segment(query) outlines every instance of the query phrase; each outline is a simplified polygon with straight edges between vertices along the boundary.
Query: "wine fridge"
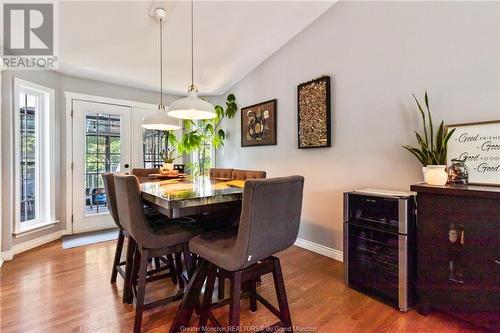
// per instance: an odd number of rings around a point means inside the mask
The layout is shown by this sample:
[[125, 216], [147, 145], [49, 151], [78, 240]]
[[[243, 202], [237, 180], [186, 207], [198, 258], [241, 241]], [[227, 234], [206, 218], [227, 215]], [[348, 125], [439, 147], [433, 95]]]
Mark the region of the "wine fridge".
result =
[[385, 302], [398, 308], [403, 312], [409, 310], [414, 299], [415, 291], [415, 221], [415, 197], [409, 192], [398, 192], [376, 189], [366, 189], [344, 193], [344, 253], [345, 279], [348, 286]]

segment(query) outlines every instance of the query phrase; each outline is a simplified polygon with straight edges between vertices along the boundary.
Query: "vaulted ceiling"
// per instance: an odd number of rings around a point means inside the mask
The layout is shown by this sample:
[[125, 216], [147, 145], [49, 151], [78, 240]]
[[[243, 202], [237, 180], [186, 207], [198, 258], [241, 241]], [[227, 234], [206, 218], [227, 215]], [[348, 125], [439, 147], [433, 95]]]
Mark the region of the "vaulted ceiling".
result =
[[[185, 94], [190, 80], [190, 3], [185, 1], [66, 1], [59, 4], [59, 27], [60, 71], [67, 74], [151, 90], [159, 90], [159, 33], [158, 22], [148, 14], [157, 7], [164, 7], [167, 11], [165, 34], [164, 88], [171, 93]], [[195, 1], [194, 7], [195, 29], [195, 81], [201, 93], [207, 95], [223, 93], [333, 5], [334, 1]]]

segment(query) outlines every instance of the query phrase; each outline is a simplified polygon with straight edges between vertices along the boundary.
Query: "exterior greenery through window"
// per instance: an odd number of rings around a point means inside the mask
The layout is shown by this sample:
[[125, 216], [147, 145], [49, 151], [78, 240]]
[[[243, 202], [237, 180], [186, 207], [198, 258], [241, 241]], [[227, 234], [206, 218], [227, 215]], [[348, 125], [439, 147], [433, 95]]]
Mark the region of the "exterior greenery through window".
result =
[[37, 134], [39, 130], [37, 123], [40, 103], [38, 96], [30, 94], [26, 92], [19, 93], [20, 119], [20, 126], [19, 130], [20, 144], [20, 180], [21, 184], [20, 188], [21, 192], [20, 205], [20, 221], [23, 222], [34, 220], [37, 218], [38, 202], [38, 190], [39, 185], [37, 181], [39, 177], [38, 173], [37, 156], [38, 151], [37, 146], [38, 141]]

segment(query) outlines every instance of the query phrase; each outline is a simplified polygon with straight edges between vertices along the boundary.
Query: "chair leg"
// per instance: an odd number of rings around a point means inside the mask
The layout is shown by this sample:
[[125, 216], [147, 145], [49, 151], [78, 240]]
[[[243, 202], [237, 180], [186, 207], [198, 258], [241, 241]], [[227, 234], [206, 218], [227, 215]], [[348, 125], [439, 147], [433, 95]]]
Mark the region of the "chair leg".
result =
[[202, 308], [200, 312], [199, 324], [199, 328], [200, 328], [202, 332], [206, 332], [207, 325], [210, 308], [212, 301], [212, 296], [214, 288], [217, 272], [217, 268], [212, 263], [208, 263], [207, 272], [207, 280], [204, 293], [203, 300]]
[[252, 312], [256, 312], [257, 310], [257, 293], [256, 289], [257, 283], [257, 279], [255, 279], [250, 282], [250, 311]]
[[123, 291], [122, 302], [127, 304], [131, 304], [133, 299], [132, 286], [133, 267], [134, 259], [134, 255], [136, 244], [134, 239], [130, 235], [128, 238], [127, 253], [125, 271], [125, 275]]
[[196, 269], [191, 279], [190, 280], [189, 284], [177, 311], [174, 320], [170, 329], [170, 333], [176, 333], [181, 332], [184, 328], [188, 326], [193, 312], [195, 307], [198, 306], [199, 299], [198, 298], [206, 277], [207, 263], [203, 259]]
[[161, 263], [159, 258], [155, 257], [157, 258], [154, 258], [155, 268], [158, 269], [161, 267]]
[[175, 273], [175, 269], [174, 260], [172, 254], [168, 254], [167, 256], [167, 260], [169, 264], [169, 268], [171, 275], [171, 280], [174, 285], [177, 284], [177, 277]]
[[134, 329], [134, 333], [137, 333], [141, 332], [141, 328], [142, 318], [144, 310], [144, 305], [146, 286], [146, 281], [148, 262], [149, 257], [147, 249], [142, 249], [139, 272], [138, 273], [139, 277], [138, 282], [136, 303], [135, 316]]
[[124, 235], [122, 230], [120, 228], [116, 245], [115, 253], [112, 270], [111, 279], [111, 283], [115, 283], [116, 282], [117, 274], [118, 274], [117, 267], [120, 264], [123, 246], [124, 240]]
[[281, 317], [280, 319], [282, 322], [286, 332], [291, 332], [293, 333], [293, 329], [286, 293], [283, 276], [282, 274], [280, 262], [278, 258], [274, 257], [272, 258], [274, 266], [273, 273], [273, 278], [275, 286], [277, 299], [278, 301], [279, 309]]
[[176, 253], [175, 254], [175, 265], [174, 272], [172, 272], [172, 275], [175, 271], [177, 278], [177, 280], [179, 285], [179, 289], [184, 290], [184, 280], [182, 275], [183, 271], [183, 268], [181, 254], [180, 252]]
[[220, 269], [219, 268], [218, 275], [218, 300], [223, 300], [225, 297], [225, 279], [226, 277], [224, 272]]
[[186, 266], [186, 270], [188, 277], [189, 280], [191, 280], [191, 276], [192, 277], [195, 270], [194, 261], [193, 263], [192, 257], [187, 244], [183, 244], [182, 246], [182, 250]]
[[231, 284], [230, 296], [231, 298], [230, 302], [229, 325], [229, 330], [235, 332], [239, 332], [240, 308], [241, 286], [241, 271], [231, 272], [230, 280]]

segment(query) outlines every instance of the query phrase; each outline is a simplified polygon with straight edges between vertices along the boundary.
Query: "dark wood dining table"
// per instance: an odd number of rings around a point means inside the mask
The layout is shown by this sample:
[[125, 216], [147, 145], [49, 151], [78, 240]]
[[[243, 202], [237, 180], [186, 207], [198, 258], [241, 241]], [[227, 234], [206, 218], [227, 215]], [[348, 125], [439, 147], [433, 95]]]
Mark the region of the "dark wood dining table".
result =
[[156, 208], [162, 213], [167, 216], [173, 218], [198, 214], [218, 210], [229, 205], [240, 204], [243, 192], [243, 188], [232, 185], [227, 180], [204, 177], [187, 177], [183, 178], [162, 180], [154, 180], [143, 182], [140, 186], [143, 200]]

